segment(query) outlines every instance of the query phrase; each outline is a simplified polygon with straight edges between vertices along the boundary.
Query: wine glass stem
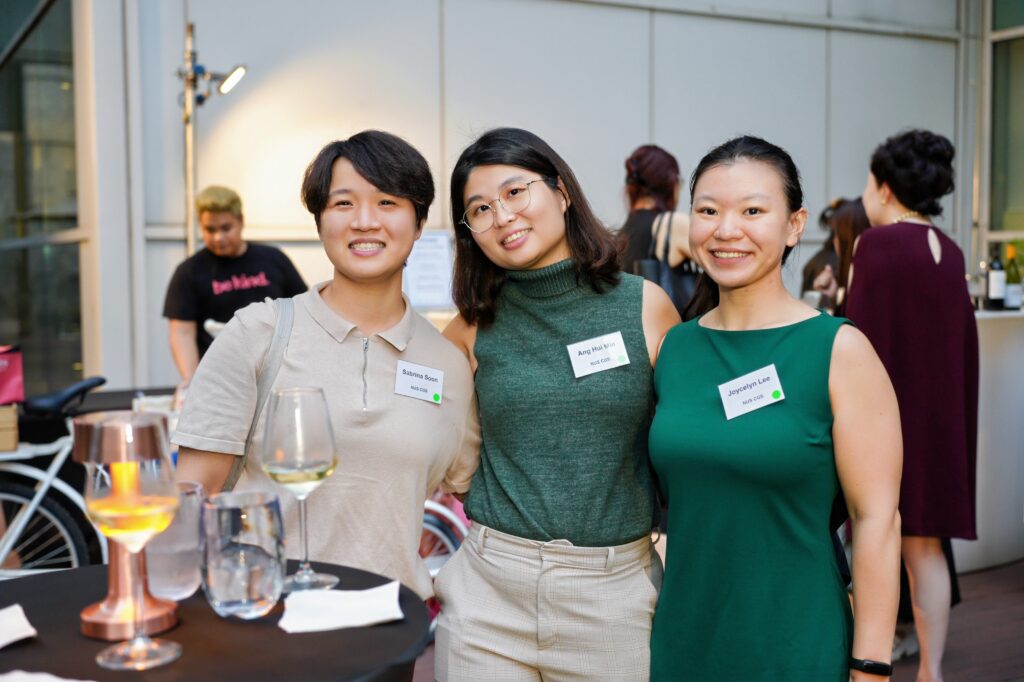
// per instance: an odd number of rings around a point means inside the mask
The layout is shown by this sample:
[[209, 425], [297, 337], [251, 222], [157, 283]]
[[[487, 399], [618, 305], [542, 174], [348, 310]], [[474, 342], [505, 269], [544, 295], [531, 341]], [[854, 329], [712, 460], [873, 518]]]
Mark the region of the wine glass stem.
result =
[[312, 572], [309, 562], [308, 551], [307, 524], [306, 501], [304, 497], [298, 500], [299, 511], [300, 533], [302, 540], [302, 559], [299, 569], [299, 574], [307, 574]]
[[137, 644], [145, 640], [146, 636], [144, 630], [144, 580], [142, 568], [142, 550], [131, 552], [133, 573], [132, 580], [134, 590], [133, 607], [133, 627], [132, 642]]

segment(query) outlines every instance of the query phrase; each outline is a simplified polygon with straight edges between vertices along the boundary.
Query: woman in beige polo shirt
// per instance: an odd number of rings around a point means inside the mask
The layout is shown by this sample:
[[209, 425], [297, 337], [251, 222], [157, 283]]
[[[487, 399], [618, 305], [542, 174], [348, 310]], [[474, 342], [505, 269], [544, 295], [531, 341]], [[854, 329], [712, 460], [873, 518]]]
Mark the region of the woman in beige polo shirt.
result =
[[[339, 456], [338, 470], [308, 499], [310, 558], [366, 569], [404, 582], [426, 599], [432, 595], [430, 575], [418, 555], [424, 499], [440, 485], [452, 492], [465, 492], [477, 465], [479, 437], [472, 376], [466, 358], [410, 306], [402, 291], [403, 266], [420, 234], [435, 192], [431, 174], [425, 158], [401, 138], [380, 131], [366, 131], [324, 147], [306, 170], [302, 191], [303, 202], [314, 217], [325, 252], [334, 267], [334, 277], [295, 297], [293, 330], [273, 387], [320, 386], [327, 397]], [[255, 409], [257, 380], [274, 331], [277, 310], [270, 300], [241, 309], [212, 344], [193, 378], [173, 441], [179, 445], [179, 478], [201, 481], [209, 492], [221, 490], [236, 458], [242, 456]], [[401, 360], [444, 373], [440, 403], [396, 393], [396, 368]], [[255, 457], [246, 463], [237, 488], [278, 488], [263, 475]], [[282, 494], [290, 556], [298, 556], [297, 504]], [[259, 453], [264, 429], [257, 423], [252, 453]]]

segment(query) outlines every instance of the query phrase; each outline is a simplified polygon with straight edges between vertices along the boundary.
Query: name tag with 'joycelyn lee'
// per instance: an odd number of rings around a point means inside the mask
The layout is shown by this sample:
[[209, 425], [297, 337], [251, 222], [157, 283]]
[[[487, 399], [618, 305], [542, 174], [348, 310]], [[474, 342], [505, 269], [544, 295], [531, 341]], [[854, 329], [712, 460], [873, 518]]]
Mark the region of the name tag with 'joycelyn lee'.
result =
[[629, 364], [629, 359], [621, 332], [612, 333], [569, 345], [567, 347], [575, 377], [580, 378], [598, 372]]
[[395, 393], [401, 395], [419, 399], [436, 404], [442, 404], [444, 371], [399, 360], [396, 367]]
[[727, 421], [731, 419], [772, 404], [783, 401], [785, 397], [775, 365], [771, 364], [761, 369], [754, 371], [718, 386]]

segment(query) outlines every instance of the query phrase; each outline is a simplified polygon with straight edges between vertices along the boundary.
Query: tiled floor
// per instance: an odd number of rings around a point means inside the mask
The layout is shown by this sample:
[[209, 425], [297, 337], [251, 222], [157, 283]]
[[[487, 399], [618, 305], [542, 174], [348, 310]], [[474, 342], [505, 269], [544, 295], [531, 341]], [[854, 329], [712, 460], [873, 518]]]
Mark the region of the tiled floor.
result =
[[[962, 603], [955, 608], [952, 615], [944, 668], [947, 682], [1003, 682], [1024, 681], [1024, 560], [1007, 566], [961, 576]], [[414, 682], [430, 682], [433, 678], [434, 651], [431, 645], [417, 661]], [[918, 657], [914, 657], [898, 662], [893, 682], [911, 682], [915, 680]]]

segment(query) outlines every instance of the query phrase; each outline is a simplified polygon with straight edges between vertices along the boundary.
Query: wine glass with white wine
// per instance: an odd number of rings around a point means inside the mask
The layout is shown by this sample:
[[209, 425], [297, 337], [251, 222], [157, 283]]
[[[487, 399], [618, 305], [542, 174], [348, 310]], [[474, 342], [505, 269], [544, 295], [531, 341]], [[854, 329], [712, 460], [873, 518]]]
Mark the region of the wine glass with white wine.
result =
[[114, 670], [144, 670], [174, 661], [181, 655], [182, 647], [175, 642], [149, 638], [144, 631], [144, 583], [141, 571], [141, 552], [149, 539], [168, 528], [180, 503], [174, 470], [169, 457], [162, 417], [154, 414], [134, 414], [126, 411], [95, 415], [86, 457], [87, 471], [85, 498], [88, 515], [107, 538], [123, 546], [132, 556], [133, 637], [128, 641], [106, 648], [95, 659], [100, 666]]
[[298, 500], [302, 556], [302, 560], [296, 573], [285, 579], [284, 592], [315, 589], [329, 589], [339, 582], [337, 576], [314, 572], [309, 565], [307, 532], [306, 499], [337, 467], [337, 453], [326, 400], [321, 388], [291, 388], [274, 390], [270, 397], [265, 426], [265, 435], [260, 459], [262, 469], [271, 479], [291, 492]]

